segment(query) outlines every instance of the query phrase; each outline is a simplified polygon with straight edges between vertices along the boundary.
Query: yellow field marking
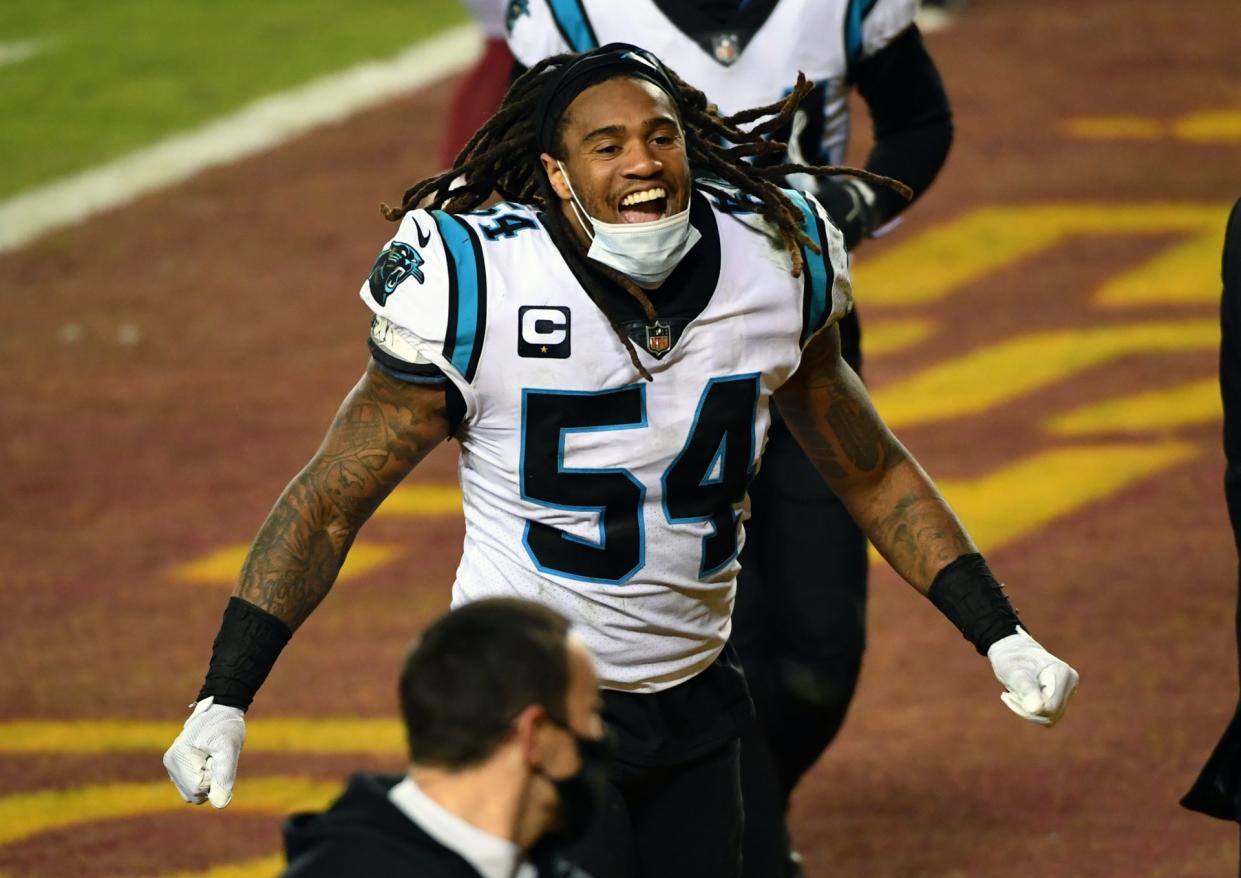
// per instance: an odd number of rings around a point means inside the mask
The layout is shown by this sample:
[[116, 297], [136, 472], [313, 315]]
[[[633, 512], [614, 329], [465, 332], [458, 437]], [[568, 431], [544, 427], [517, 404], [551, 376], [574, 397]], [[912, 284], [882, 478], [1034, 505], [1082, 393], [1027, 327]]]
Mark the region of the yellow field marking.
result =
[[[249, 544], [238, 543], [219, 548], [198, 559], [176, 566], [169, 572], [173, 579], [189, 583], [214, 585], [235, 583], [249, 548]], [[375, 543], [356, 542], [351, 549], [336, 581], [346, 581], [364, 574], [395, 559], [405, 550], [401, 546]]]
[[1163, 121], [1152, 117], [1127, 115], [1116, 116], [1092, 116], [1071, 118], [1060, 122], [1060, 130], [1068, 136], [1081, 139], [1094, 140], [1153, 140], [1163, 138], [1167, 133], [1167, 127]]
[[[67, 790], [24, 792], [0, 797], [0, 845], [17, 842], [42, 832], [100, 820], [128, 818], [180, 810], [188, 808], [168, 780], [145, 783], [122, 783], [86, 786]], [[228, 807], [228, 813], [267, 813], [284, 814], [294, 810], [322, 809], [341, 791], [341, 784], [294, 776], [242, 777], [237, 783], [234, 800]]]
[[387, 517], [394, 518], [460, 516], [462, 512], [462, 497], [459, 485], [415, 484], [397, 487], [375, 513], [375, 517]]
[[1136, 481], [1181, 462], [1196, 453], [1197, 447], [1184, 441], [1147, 444], [1099, 444], [1049, 450], [1004, 467], [980, 479], [966, 482], [947, 481], [939, 483], [940, 489], [964, 522], [981, 550], [992, 551], [1090, 503], [1106, 498]]
[[1125, 356], [1183, 350], [1214, 349], [1219, 343], [1219, 328], [1216, 320], [1156, 321], [1108, 327], [1043, 332], [1009, 339], [933, 366], [871, 393], [879, 412], [891, 426], [898, 427], [937, 422], [979, 412], [1070, 377], [1085, 370]]
[[1180, 118], [1173, 123], [1173, 133], [1178, 139], [1198, 143], [1241, 143], [1241, 110], [1233, 109], [1207, 111], [1190, 114]]
[[[68, 721], [13, 721], [0, 723], [0, 753], [55, 753], [78, 754], [118, 752], [161, 752], [167, 748], [180, 730], [181, 723], [119, 720], [72, 720]], [[247, 721], [246, 753], [269, 752], [315, 754], [355, 753], [362, 754], [402, 754], [406, 748], [401, 723], [395, 719], [333, 718], [315, 719], [258, 719]]]
[[1156, 140], [1168, 138], [1199, 144], [1222, 143], [1241, 143], [1241, 109], [1221, 109], [1191, 113], [1170, 121], [1146, 116], [1091, 116], [1071, 118], [1060, 122], [1060, 130], [1067, 136], [1079, 139], [1112, 141], [1133, 140]]
[[[967, 481], [941, 480], [936, 484], [965, 525], [980, 550], [993, 552], [1088, 504], [1102, 500], [1137, 481], [1190, 458], [1199, 450], [1194, 444], [1182, 442], [1094, 444], [1045, 451], [1009, 465], [980, 478]], [[879, 559], [878, 553], [871, 547], [872, 562]]]
[[889, 320], [863, 326], [863, 346], [867, 356], [879, 356], [900, 351], [916, 344], [928, 337], [938, 327], [933, 321], [922, 319], [910, 319], [906, 320]]
[[[1058, 203], [978, 209], [957, 220], [940, 225], [876, 258], [860, 264], [854, 274], [858, 300], [869, 305], [920, 305], [945, 299], [963, 286], [1052, 247], [1069, 238], [1084, 235], [1133, 235], [1183, 232], [1200, 236], [1215, 235], [1224, 222], [1229, 205], [1153, 202], [1120, 204]], [[1218, 276], [1218, 254], [1212, 263], [1197, 267], [1197, 277]]]
[[1171, 247], [1153, 259], [1105, 283], [1095, 294], [1094, 301], [1106, 306], [1127, 306], [1169, 303], [1176, 304], [1215, 304], [1221, 295], [1220, 262], [1223, 245], [1226, 215], [1221, 212], [1219, 222], [1190, 240]]
[[234, 863], [215, 866], [203, 871], [167, 873], [157, 876], [157, 878], [269, 878], [280, 873], [285, 867], [285, 857], [281, 854], [273, 854]]
[[1108, 399], [1055, 416], [1045, 423], [1045, 429], [1056, 435], [1077, 436], [1134, 431], [1153, 433], [1170, 431], [1183, 427], [1216, 422], [1223, 418], [1218, 379], [1210, 378], [1173, 387]]

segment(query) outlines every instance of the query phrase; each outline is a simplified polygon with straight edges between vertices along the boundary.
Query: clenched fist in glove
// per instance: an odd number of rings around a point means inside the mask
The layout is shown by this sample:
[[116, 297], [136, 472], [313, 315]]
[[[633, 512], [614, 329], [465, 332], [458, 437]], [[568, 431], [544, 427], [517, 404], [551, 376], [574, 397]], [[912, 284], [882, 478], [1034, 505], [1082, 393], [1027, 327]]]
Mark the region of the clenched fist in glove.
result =
[[183, 729], [162, 759], [170, 778], [186, 802], [199, 805], [208, 800], [216, 808], [224, 808], [231, 799], [240, 751], [246, 735], [244, 714], [292, 633], [287, 622], [235, 596], [230, 599], [215, 641], [207, 677]]
[[184, 799], [197, 805], [209, 800], [215, 808], [224, 808], [231, 799], [240, 751], [246, 735], [244, 716], [242, 709], [213, 703], [215, 698], [207, 697], [197, 702], [183, 729], [163, 756], [163, 763], [170, 778]]
[[1054, 725], [1062, 716], [1077, 685], [1079, 675], [1073, 668], [1047, 651], [1022, 628], [1018, 627], [1015, 633], [993, 643], [987, 651], [996, 679], [1007, 689], [1000, 697], [1012, 711], [1022, 718], [1044, 726]]

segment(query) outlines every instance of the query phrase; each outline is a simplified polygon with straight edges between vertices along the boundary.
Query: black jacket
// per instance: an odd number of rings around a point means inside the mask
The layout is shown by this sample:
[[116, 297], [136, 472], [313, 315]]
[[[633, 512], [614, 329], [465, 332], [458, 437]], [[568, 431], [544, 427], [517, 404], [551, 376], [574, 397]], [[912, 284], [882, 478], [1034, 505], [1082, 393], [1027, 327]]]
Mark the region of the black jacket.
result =
[[[1225, 494], [1236, 545], [1241, 553], [1241, 201], [1237, 201], [1231, 213], [1226, 232], [1222, 268], [1220, 379], [1224, 416], [1224, 441], [1226, 461]], [[1241, 822], [1241, 698], [1239, 698], [1233, 718], [1191, 789], [1180, 802], [1184, 807], [1223, 819]], [[1241, 676], [1241, 575], [1239, 575], [1239, 600], [1236, 619], [1239, 672]]]
[[[358, 774], [351, 778], [345, 791], [324, 813], [297, 813], [286, 820], [284, 830], [286, 855], [289, 863], [283, 878], [479, 878], [479, 873], [464, 859], [432, 838], [389, 800], [388, 793], [402, 777]], [[538, 875], [559, 878], [590, 878], [584, 873], [552, 855], [539, 868]]]

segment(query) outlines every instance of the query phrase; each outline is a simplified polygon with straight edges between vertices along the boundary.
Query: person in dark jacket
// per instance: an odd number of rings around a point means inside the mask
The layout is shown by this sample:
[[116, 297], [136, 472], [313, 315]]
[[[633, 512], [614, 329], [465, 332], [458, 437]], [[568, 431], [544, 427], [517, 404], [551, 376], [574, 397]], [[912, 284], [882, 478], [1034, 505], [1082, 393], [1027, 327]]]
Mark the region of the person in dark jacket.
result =
[[[1222, 262], [1221, 343], [1219, 372], [1224, 415], [1224, 445], [1226, 460], [1224, 484], [1227, 507], [1237, 549], [1241, 554], [1241, 199], [1234, 206], [1228, 221]], [[1231, 721], [1193, 786], [1180, 803], [1185, 807], [1225, 820], [1241, 822], [1241, 697]], [[1241, 678], [1241, 572], [1239, 572], [1239, 601], [1236, 619], [1238, 643], [1238, 671]]]
[[412, 759], [406, 776], [355, 775], [327, 812], [296, 814], [285, 823], [286, 878], [349, 876], [420, 878], [590, 878], [558, 854], [559, 846], [581, 836], [591, 825], [606, 783], [607, 769], [598, 681], [589, 652], [561, 615], [541, 605], [514, 599], [490, 599], [473, 603], [447, 614], [427, 629], [408, 654], [400, 678], [400, 701]]

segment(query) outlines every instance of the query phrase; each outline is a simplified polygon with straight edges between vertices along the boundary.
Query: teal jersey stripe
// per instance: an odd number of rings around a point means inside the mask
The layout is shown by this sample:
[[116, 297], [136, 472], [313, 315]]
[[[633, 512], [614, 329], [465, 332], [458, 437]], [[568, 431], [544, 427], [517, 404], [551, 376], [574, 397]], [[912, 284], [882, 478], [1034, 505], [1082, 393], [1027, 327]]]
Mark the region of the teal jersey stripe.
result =
[[574, 52], [584, 52], [598, 47], [597, 38], [586, 16], [581, 0], [548, 0], [555, 21]]
[[817, 215], [803, 194], [795, 190], [784, 190], [803, 213], [803, 229], [821, 250], [822, 256], [803, 246], [802, 251], [806, 271], [809, 277], [808, 306], [804, 311], [805, 317], [801, 341], [803, 346], [820, 327], [828, 315], [829, 293], [829, 278], [825, 263], [827, 250], [827, 245], [820, 231], [820, 223]]
[[450, 262], [449, 317], [445, 340], [444, 355], [467, 381], [473, 381], [473, 371], [477, 364], [481, 321], [480, 316], [483, 307], [482, 272], [477, 245], [468, 227], [459, 219], [438, 210], [433, 213]]
[[845, 32], [847, 62], [851, 66], [861, 59], [862, 48], [862, 22], [876, 4], [877, 0], [850, 0], [846, 15]]

